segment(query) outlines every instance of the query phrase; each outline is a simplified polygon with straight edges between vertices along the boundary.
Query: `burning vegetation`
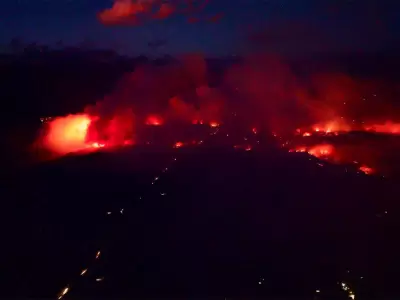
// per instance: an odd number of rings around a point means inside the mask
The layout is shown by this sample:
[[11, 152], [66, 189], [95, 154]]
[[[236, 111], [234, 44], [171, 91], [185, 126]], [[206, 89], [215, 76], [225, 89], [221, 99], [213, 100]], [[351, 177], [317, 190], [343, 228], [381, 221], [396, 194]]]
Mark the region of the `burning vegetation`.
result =
[[[88, 106], [80, 114], [40, 119], [45, 124], [44, 133], [40, 138], [40, 145], [58, 155], [79, 152], [95, 151], [100, 149], [137, 144], [151, 144], [145, 135], [144, 127], [164, 127], [173, 124], [185, 127], [189, 127], [194, 125], [215, 128], [237, 124], [242, 127], [247, 127], [255, 134], [259, 134], [260, 129], [273, 135], [278, 139], [280, 146], [294, 153], [302, 152], [330, 162], [347, 164], [355, 161], [359, 162], [359, 170], [367, 174], [374, 174], [377, 170], [387, 171], [389, 164], [382, 166], [382, 151], [393, 151], [399, 145], [396, 137], [400, 132], [400, 123], [396, 123], [397, 111], [391, 104], [392, 99], [376, 92], [393, 88], [380, 82], [356, 78], [342, 74], [308, 74], [305, 79], [295, 75], [290, 66], [279, 59], [268, 55], [249, 58], [242, 62], [234, 64], [225, 71], [222, 81], [217, 87], [210, 87], [207, 82], [209, 73], [206, 60], [200, 55], [187, 55], [177, 62], [162, 66], [145, 65], [122, 77], [114, 91], [96, 103]], [[377, 135], [391, 136], [392, 140], [386, 139], [388, 146], [379, 146], [379, 142], [370, 143], [365, 141], [375, 139]], [[176, 137], [173, 148], [180, 148], [186, 145], [193, 144], [189, 137], [187, 142]], [[252, 150], [251, 144], [236, 145], [235, 149]]]

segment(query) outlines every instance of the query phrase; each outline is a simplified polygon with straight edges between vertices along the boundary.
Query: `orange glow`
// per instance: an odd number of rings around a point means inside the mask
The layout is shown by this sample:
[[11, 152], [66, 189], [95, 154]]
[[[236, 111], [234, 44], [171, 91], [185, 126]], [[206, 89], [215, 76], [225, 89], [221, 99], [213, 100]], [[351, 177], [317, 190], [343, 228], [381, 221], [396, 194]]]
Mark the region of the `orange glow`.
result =
[[[329, 122], [316, 124], [312, 126], [312, 131], [321, 134], [333, 134], [337, 135], [341, 132], [348, 132], [353, 130], [357, 130], [357, 131], [361, 130], [375, 132], [379, 133], [394, 134], [400, 134], [400, 123], [396, 123], [391, 121], [387, 121], [384, 123], [376, 124], [378, 123], [369, 123], [361, 127], [357, 127], [352, 124], [346, 123], [343, 119], [335, 119]], [[312, 136], [312, 132], [306, 131], [302, 133], [302, 136]], [[297, 134], [301, 134], [302, 130], [297, 128], [295, 132]]]
[[106, 146], [104, 145], [106, 144], [102, 143], [95, 142], [90, 145], [94, 148], [102, 148]]
[[180, 148], [184, 145], [183, 144], [182, 142], [177, 142], [176, 144], [175, 142], [174, 148]]
[[341, 119], [334, 119], [334, 120], [321, 124], [316, 124], [312, 127], [313, 131], [317, 132], [330, 133], [342, 131], [343, 132], [347, 132], [351, 130], [351, 126], [349, 126], [346, 122]]
[[372, 174], [373, 172], [374, 174], [374, 170], [371, 168], [364, 165], [363, 165], [359, 167], [359, 170], [363, 172], [368, 175]]
[[147, 117], [146, 121], [146, 125], [159, 126], [163, 124], [164, 123], [162, 118], [159, 116], [155, 115], [151, 115]]
[[192, 124], [196, 125], [200, 125], [198, 124], [203, 125], [204, 121], [203, 123], [203, 120], [194, 119], [193, 121], [192, 119]]
[[91, 122], [91, 118], [87, 115], [81, 114], [83, 115], [71, 115], [64, 117], [55, 118], [55, 119], [49, 122], [49, 131], [45, 138], [45, 145], [51, 150], [59, 154], [65, 154], [81, 150], [88, 148], [88, 145], [86, 143], [86, 138], [89, 126]]
[[334, 148], [332, 145], [326, 144], [319, 144], [321, 145], [316, 145], [310, 148], [308, 148], [304, 146], [300, 146], [296, 148], [292, 149], [289, 150], [289, 152], [303, 153], [307, 152], [310, 155], [314, 156], [318, 158], [325, 158], [332, 155], [334, 152]]
[[299, 148], [291, 149], [290, 148], [289, 152], [293, 152], [302, 153], [307, 151], [306, 147], [297, 147]]
[[370, 131], [381, 133], [396, 134], [400, 134], [400, 123], [394, 123], [390, 121], [388, 121], [383, 124], [376, 124], [365, 126], [365, 130]]
[[[83, 151], [95, 151], [102, 148], [120, 146], [133, 144], [133, 140], [130, 138], [132, 126], [131, 119], [126, 117], [122, 114], [115, 117], [108, 121], [107, 126], [101, 129], [97, 128], [96, 123], [100, 118], [84, 114], [78, 114], [76, 115], [69, 115], [65, 117], [58, 117], [47, 122], [47, 128], [44, 136], [41, 140], [43, 146], [55, 154], [60, 155], [64, 155], [70, 153]], [[103, 135], [104, 140], [99, 137]]]
[[210, 122], [210, 126], [213, 128], [217, 127], [220, 125], [216, 122]]
[[309, 154], [319, 158], [321, 157], [325, 157], [329, 156], [333, 154], [334, 148], [332, 145], [327, 144], [323, 144], [321, 145], [317, 145], [311, 148], [307, 151]]

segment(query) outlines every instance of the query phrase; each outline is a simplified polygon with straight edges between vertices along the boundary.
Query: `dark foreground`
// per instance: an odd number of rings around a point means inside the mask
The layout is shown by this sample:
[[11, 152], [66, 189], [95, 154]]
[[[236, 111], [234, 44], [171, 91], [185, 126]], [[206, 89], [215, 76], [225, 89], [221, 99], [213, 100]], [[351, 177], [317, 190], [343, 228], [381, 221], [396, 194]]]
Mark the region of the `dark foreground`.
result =
[[396, 285], [396, 273], [399, 267], [397, 235], [399, 216], [395, 184], [388, 179], [343, 171], [343, 167], [322, 163], [301, 154], [290, 154], [271, 147], [264, 140], [251, 151], [233, 150], [231, 142], [221, 143], [225, 133], [221, 132], [200, 146], [177, 149], [158, 148], [126, 149], [117, 153], [98, 153], [80, 157], [70, 157], [34, 168], [10, 181], [5, 191], [3, 219], [7, 243], [3, 247], [7, 278], [3, 289], [9, 296], [53, 298], [66, 286], [70, 288], [64, 299], [72, 298], [196, 297], [217, 296], [222, 298], [240, 296], [277, 299], [291, 297], [310, 299], [349, 299], [349, 292], [343, 290], [343, 284], [350, 287], [356, 299], [386, 299], [400, 294]]

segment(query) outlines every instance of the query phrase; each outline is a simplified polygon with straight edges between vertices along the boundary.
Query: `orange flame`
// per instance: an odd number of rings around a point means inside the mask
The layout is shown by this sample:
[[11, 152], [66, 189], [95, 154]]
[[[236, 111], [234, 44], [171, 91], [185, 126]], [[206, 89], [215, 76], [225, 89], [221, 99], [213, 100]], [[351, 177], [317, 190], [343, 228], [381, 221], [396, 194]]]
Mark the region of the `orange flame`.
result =
[[400, 123], [394, 123], [390, 121], [388, 121], [383, 124], [375, 124], [367, 126], [365, 126], [365, 130], [370, 131], [381, 133], [398, 134], [400, 134]]
[[334, 120], [321, 124], [315, 124], [313, 127], [313, 131], [317, 132], [330, 133], [342, 131], [347, 132], [351, 130], [351, 126], [348, 125], [344, 120], [340, 119], [334, 119]]
[[147, 117], [146, 121], [146, 125], [159, 126], [163, 124], [164, 123], [162, 118], [159, 116], [155, 115], [151, 115]]
[[334, 151], [334, 149], [332, 145], [326, 144], [320, 144], [322, 145], [317, 145], [313, 147], [307, 151], [309, 154], [314, 156], [318, 158], [322, 157], [326, 157], [332, 155]]
[[184, 145], [183, 144], [182, 142], [177, 142], [176, 144], [175, 142], [174, 148], [180, 148]]
[[372, 174], [373, 172], [374, 174], [374, 170], [371, 168], [367, 166], [363, 165], [359, 167], [359, 170], [363, 172], [368, 175]]
[[86, 143], [86, 138], [89, 126], [91, 122], [91, 118], [87, 115], [81, 114], [83, 115], [68, 115], [70, 116], [56, 118], [49, 123], [49, 131], [45, 138], [45, 145], [51, 150], [59, 154], [65, 154], [81, 150], [88, 148], [88, 145]]

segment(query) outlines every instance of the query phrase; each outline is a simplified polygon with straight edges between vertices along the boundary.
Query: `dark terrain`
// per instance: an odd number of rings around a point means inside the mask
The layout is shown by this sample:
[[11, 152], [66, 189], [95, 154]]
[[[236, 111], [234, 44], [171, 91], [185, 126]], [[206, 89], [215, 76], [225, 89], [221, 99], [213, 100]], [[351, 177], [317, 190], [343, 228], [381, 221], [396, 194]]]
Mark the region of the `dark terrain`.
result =
[[[357, 299], [392, 299], [399, 295], [397, 284], [397, 271], [399, 267], [397, 181], [379, 176], [366, 176], [355, 171], [345, 172], [343, 166], [327, 164], [302, 153], [289, 154], [275, 146], [275, 141], [262, 131], [256, 138], [247, 132], [253, 151], [234, 150], [232, 146], [243, 140], [243, 135], [228, 126], [224, 127], [215, 135], [204, 134], [204, 145], [173, 149], [162, 144], [121, 149], [117, 151], [93, 153], [89, 155], [71, 155], [58, 160], [35, 165], [20, 164], [26, 156], [26, 147], [33, 139], [40, 124], [36, 119], [44, 115], [56, 115], [80, 110], [83, 97], [86, 105], [111, 90], [117, 79], [134, 65], [109, 63], [91, 68], [78, 61], [77, 68], [70, 66], [56, 72], [60, 86], [44, 82], [54, 74], [40, 69], [46, 76], [37, 76], [37, 81], [29, 82], [37, 70], [30, 66], [11, 67], [15, 72], [2, 87], [4, 97], [9, 100], [4, 120], [9, 146], [4, 149], [3, 185], [1, 189], [3, 208], [3, 242], [2, 269], [7, 278], [3, 282], [2, 295], [18, 298], [54, 298], [67, 285], [71, 288], [64, 298], [205, 297], [243, 297], [325, 299], [349, 299], [348, 294], [340, 288], [343, 281], [350, 286]], [[88, 72], [80, 79], [91, 78], [81, 87], [60, 78], [71, 78], [78, 70]], [[80, 96], [68, 94], [62, 100], [60, 90], [67, 90]], [[96, 260], [96, 253], [99, 249], [102, 253]], [[87, 272], [81, 277], [80, 272], [87, 268]], [[51, 103], [53, 97], [61, 100]]]

